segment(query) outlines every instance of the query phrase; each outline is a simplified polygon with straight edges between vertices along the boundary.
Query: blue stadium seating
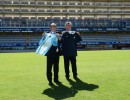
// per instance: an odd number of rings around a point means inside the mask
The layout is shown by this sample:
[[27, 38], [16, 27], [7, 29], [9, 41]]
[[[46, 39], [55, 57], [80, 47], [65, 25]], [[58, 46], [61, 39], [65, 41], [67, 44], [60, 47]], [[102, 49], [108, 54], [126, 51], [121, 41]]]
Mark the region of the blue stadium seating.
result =
[[[38, 24], [34, 25], [31, 25], [36, 27], [49, 27], [48, 26], [47, 22], [48, 23], [55, 22], [57, 23], [59, 27], [63, 27], [63, 23], [65, 23], [67, 21], [71, 21], [73, 23], [73, 27], [103, 27], [108, 28], [106, 27], [111, 28], [125, 28], [130, 27], [130, 22], [129, 18], [128, 20], [126, 19], [122, 20], [124, 19], [116, 20], [104, 19], [100, 20], [102, 19], [96, 20], [92, 20], [92, 19], [90, 20], [86, 19], [88, 20], [84, 19], [85, 20], [81, 19], [77, 19], [73, 18], [74, 17], [68, 19], [64, 18], [63, 19], [57, 18], [52, 18], [54, 19], [50, 18], [46, 19], [47, 20], [37, 19], [33, 18], [29, 19], [25, 17], [26, 18], [24, 18], [17, 20], [17, 23], [16, 22], [14, 19], [8, 18], [0, 18], [0, 28], [3, 27], [12, 27], [12, 25], [15, 26], [14, 24], [17, 24], [16, 27], [19, 24], [20, 27], [24, 26], [29, 27], [31, 27], [30, 23], [37, 23], [37, 21], [39, 21], [39, 20], [43, 23], [45, 24], [41, 24], [41, 26], [39, 26], [39, 23], [38, 26], [36, 25]], [[11, 25], [7, 25], [7, 23], [9, 24]], [[22, 20], [25, 19], [24, 21]]]

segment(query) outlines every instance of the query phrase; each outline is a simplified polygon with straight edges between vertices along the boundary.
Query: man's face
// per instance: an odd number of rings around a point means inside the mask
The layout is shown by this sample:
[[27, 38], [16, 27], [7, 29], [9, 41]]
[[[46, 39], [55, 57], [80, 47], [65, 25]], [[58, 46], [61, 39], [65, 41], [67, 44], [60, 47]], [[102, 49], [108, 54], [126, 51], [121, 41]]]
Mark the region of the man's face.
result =
[[57, 27], [56, 26], [52, 26], [50, 27], [52, 32], [56, 32]]
[[67, 25], [65, 26], [67, 31], [70, 31], [72, 26], [72, 25], [68, 23], [69, 24], [65, 24]]

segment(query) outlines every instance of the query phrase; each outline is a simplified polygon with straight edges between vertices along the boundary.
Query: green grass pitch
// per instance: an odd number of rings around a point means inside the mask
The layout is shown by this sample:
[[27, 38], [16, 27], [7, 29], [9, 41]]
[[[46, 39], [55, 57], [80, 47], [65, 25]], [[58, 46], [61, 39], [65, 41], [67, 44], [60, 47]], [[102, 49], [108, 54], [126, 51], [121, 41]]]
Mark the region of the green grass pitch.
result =
[[[72, 71], [70, 75], [71, 81], [69, 82], [65, 79], [65, 75], [63, 63], [63, 58], [61, 55], [60, 60], [59, 79], [62, 83], [62, 85], [58, 86], [55, 83], [55, 86], [51, 87], [48, 84], [48, 82], [46, 78], [46, 57], [32, 53], [0, 53], [0, 100], [130, 100], [130, 50], [119, 50], [121, 51], [115, 50], [110, 51], [105, 50], [107, 51], [78, 51], [77, 62], [78, 74], [78, 78], [79, 76], [80, 80], [76, 82], [73, 78], [72, 75]], [[71, 72], [71, 68], [70, 66], [70, 70]]]

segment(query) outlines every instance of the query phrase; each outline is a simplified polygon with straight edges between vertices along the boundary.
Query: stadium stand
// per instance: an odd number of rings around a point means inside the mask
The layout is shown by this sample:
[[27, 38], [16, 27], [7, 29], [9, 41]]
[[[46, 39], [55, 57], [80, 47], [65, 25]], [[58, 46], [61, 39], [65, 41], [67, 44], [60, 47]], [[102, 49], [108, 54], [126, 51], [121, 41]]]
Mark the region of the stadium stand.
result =
[[14, 50], [17, 46], [20, 49], [26, 49], [31, 48], [34, 50], [36, 49], [38, 45], [38, 41], [39, 41], [43, 32], [48, 32], [50, 23], [55, 22], [58, 26], [58, 27], [57, 31], [60, 32], [65, 30], [64, 25], [66, 21], [71, 21], [73, 24], [73, 30], [79, 31], [83, 39], [83, 40], [79, 45], [84, 49], [88, 49], [89, 45], [93, 45], [93, 47], [99, 45], [99, 49], [100, 49], [100, 45], [110, 45], [111, 49], [118, 49], [118, 47], [122, 48], [123, 47], [129, 48], [130, 46], [130, 1], [128, 0], [68, 0], [70, 1], [64, 0], [0, 0], [0, 51], [9, 48], [13, 48]]

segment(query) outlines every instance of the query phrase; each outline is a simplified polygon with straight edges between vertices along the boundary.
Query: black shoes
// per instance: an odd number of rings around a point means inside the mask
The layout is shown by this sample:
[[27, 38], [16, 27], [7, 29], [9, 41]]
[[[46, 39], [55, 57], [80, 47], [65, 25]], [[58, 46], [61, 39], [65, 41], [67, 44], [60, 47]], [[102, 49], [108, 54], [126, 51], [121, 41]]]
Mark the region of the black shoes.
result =
[[[59, 85], [60, 84], [61, 84], [63, 83], [58, 80], [54, 80], [55, 83]], [[77, 82], [79, 79], [77, 76], [73, 76], [73, 77]], [[49, 81], [49, 85], [52, 86], [53, 86], [55, 85], [51, 82], [53, 81]], [[67, 79], [65, 80], [70, 81], [70, 78], [68, 77], [65, 78]]]
[[58, 80], [54, 80], [54, 81], [56, 84], [60, 84], [62, 83]]
[[54, 85], [51, 80], [50, 82], [49, 80], [49, 85], [52, 86]]
[[79, 78], [76, 76], [73, 77], [75, 80]]
[[[72, 77], [76, 80], [80, 79], [76, 76], [74, 76]], [[70, 78], [68, 77], [66, 77], [66, 80], [70, 80]]]
[[73, 78], [76, 80], [76, 82], [81, 80], [76, 76], [76, 77]]
[[[55, 83], [57, 84], [61, 84], [63, 83], [58, 80], [54, 80]], [[53, 82], [51, 81], [50, 80], [48, 85], [53, 86], [54, 86]]]
[[66, 79], [66, 80], [70, 80], [69, 77], [69, 75], [65, 75]]
[[70, 80], [69, 77], [66, 77], [66, 80]]

